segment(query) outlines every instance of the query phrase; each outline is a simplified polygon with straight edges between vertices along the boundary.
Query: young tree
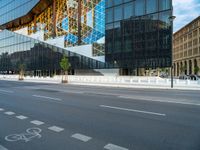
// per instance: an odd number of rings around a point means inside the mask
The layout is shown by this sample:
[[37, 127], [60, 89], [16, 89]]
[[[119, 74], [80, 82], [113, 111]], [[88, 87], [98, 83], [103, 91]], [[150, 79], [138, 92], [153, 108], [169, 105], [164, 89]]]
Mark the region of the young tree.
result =
[[68, 76], [68, 70], [70, 67], [71, 66], [67, 57], [64, 55], [60, 62], [60, 66], [62, 70], [62, 83], [68, 83], [68, 78], [67, 80]]
[[185, 65], [182, 65], [180, 68], [181, 74], [184, 74], [185, 70], [187, 69]]
[[194, 73], [197, 74], [198, 74], [198, 73], [200, 70], [200, 68], [197, 66], [195, 66], [194, 69]]
[[19, 80], [23, 80], [24, 78], [25, 66], [22, 62], [22, 64], [19, 64]]

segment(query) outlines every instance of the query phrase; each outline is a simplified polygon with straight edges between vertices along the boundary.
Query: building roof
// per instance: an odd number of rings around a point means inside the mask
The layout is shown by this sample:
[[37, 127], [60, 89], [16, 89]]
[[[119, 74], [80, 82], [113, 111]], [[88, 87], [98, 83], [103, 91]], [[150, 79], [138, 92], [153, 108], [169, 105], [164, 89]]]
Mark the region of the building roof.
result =
[[180, 29], [174, 33], [174, 35], [178, 34], [180, 31], [189, 26], [198, 20], [200, 20], [200, 16], [199, 16], [193, 20], [189, 23], [184, 26]]

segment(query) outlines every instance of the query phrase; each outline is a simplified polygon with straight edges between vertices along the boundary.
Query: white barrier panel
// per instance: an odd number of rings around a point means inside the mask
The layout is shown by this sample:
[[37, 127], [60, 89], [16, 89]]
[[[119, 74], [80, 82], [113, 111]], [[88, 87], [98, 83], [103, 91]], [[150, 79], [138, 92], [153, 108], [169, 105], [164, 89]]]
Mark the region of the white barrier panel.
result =
[[[137, 85], [157, 85], [170, 86], [171, 82], [171, 79], [165, 79], [157, 77], [147, 77], [129, 76], [75, 76], [69, 75], [68, 77], [68, 81], [72, 83], [89, 83], [96, 84], [94, 83], [105, 84], [116, 84]], [[61, 83], [62, 76], [54, 76], [53, 78], [49, 77], [36, 77], [26, 76], [24, 79], [28, 81], [47, 82]], [[174, 85], [177, 86], [191, 86], [199, 87], [200, 89], [200, 80], [197, 81], [185, 80], [174, 79]], [[2, 80], [5, 79], [14, 80], [18, 80], [19, 76], [17, 75], [0, 75], [0, 79]]]

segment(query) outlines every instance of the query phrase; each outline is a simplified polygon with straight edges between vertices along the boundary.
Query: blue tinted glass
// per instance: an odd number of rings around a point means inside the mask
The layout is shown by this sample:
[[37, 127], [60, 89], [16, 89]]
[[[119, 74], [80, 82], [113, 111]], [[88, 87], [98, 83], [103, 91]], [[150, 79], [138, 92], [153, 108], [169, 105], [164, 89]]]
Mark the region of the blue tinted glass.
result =
[[113, 0], [106, 0], [106, 6], [107, 8], [113, 6]]
[[115, 7], [114, 10], [114, 21], [118, 21], [123, 19], [123, 9], [122, 4], [121, 6]]
[[133, 0], [124, 0], [124, 3], [132, 1]]
[[25, 15], [40, 1], [38, 0], [1, 0], [0, 5], [0, 25], [1, 25], [13, 20]]
[[128, 3], [124, 5], [124, 19], [127, 19], [133, 16], [134, 16], [134, 3], [132, 2], [130, 3]]
[[123, 0], [114, 0], [114, 5], [122, 4]]
[[106, 23], [113, 22], [113, 8], [110, 8], [106, 10]]
[[145, 1], [147, 2], [146, 6], [147, 10], [146, 8], [147, 12], [148, 13], [153, 13], [157, 11], [158, 3], [157, 5], [157, 0], [149, 0]]
[[159, 18], [160, 22], [161, 22], [166, 25], [169, 25], [170, 23], [170, 19], [169, 21], [170, 13], [172, 12], [168, 11], [164, 11], [166, 12], [162, 12], [159, 14]]
[[138, 16], [146, 14], [145, 13], [145, 0], [136, 0], [135, 3], [135, 15]]
[[170, 9], [171, 7], [171, 0], [159, 0], [159, 9], [160, 11]]

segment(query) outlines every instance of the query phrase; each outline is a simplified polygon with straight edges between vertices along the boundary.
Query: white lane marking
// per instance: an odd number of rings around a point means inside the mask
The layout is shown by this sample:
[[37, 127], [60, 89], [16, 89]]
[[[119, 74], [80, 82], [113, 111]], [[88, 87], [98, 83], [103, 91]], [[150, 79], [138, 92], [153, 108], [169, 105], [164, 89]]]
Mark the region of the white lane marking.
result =
[[14, 93], [14, 91], [6, 90], [0, 89], [0, 92], [10, 93]]
[[159, 113], [146, 111], [131, 109], [126, 108], [116, 107], [112, 106], [100, 105], [100, 107], [113, 109], [125, 111], [134, 112], [147, 114], [154, 115], [162, 116], [166, 116], [166, 114]]
[[34, 120], [29, 123], [31, 123], [39, 126], [40, 125], [44, 124], [44, 122], [36, 120]]
[[83, 142], [87, 142], [93, 138], [90, 137], [82, 134], [76, 133], [75, 135], [74, 133], [71, 137], [79, 140]]
[[8, 111], [9, 112], [4, 112], [4, 114], [9, 115], [14, 115], [16, 113], [12, 112]]
[[21, 115], [19, 116], [17, 116], [15, 117], [21, 120], [27, 119], [28, 117]]
[[0, 108], [0, 111], [4, 111], [4, 109], [2, 108]]
[[104, 146], [104, 149], [111, 150], [128, 150], [128, 149], [117, 145], [111, 144], [106, 144], [108, 145]]
[[50, 130], [56, 132], [60, 132], [64, 130], [64, 128], [61, 128], [56, 126], [52, 126], [48, 128]]
[[80, 91], [67, 90], [65, 92], [64, 90], [60, 92], [67, 93], [80, 94], [84, 94], [84, 92]]
[[0, 146], [0, 150], [9, 150], [7, 149], [1, 145]]
[[31, 95], [34, 97], [47, 99], [59, 101], [63, 101], [61, 100], [63, 99], [50, 97], [38, 95]]
[[[152, 99], [151, 99], [147, 97], [141, 97], [133, 96], [135, 97], [127, 96], [118, 96], [119, 98], [130, 99], [136, 100], [151, 101], [155, 102], [168, 103], [172, 103], [186, 105], [191, 105], [200, 106], [200, 104], [196, 103], [186, 102], [179, 102], [175, 99], [167, 100], [168, 99], [163, 100], [160, 100], [156, 99], [156, 97], [155, 97]], [[162, 97], [161, 99], [163, 99]], [[157, 99], [158, 97], [159, 98], [158, 96]]]
[[108, 93], [104, 92], [105, 93], [101, 92], [84, 92], [87, 94], [101, 95], [110, 96], [119, 96], [119, 94]]

